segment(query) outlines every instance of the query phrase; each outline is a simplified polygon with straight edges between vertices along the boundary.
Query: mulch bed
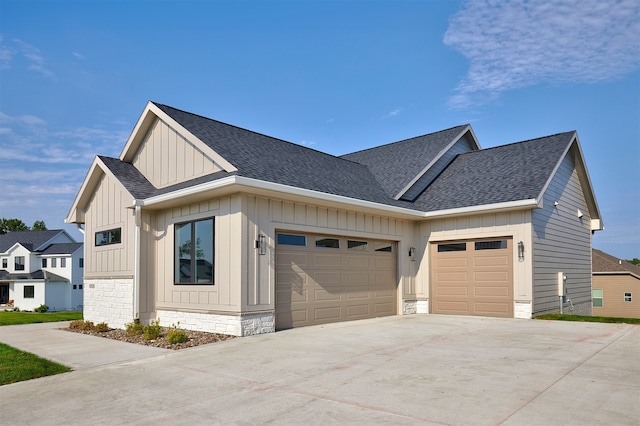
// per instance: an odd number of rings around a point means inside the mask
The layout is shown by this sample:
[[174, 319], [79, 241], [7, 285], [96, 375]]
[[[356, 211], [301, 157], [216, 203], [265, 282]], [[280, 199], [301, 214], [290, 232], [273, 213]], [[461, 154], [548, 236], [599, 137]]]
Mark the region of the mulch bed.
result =
[[163, 327], [161, 335], [158, 339], [152, 340], [146, 340], [143, 335], [134, 336], [130, 336], [126, 334], [125, 330], [119, 329], [111, 329], [105, 332], [100, 332], [93, 330], [83, 330], [67, 328], [64, 330], [68, 331], [91, 335], [131, 343], [168, 349], [176, 350], [223, 341], [235, 338], [236, 336], [196, 331], [184, 330], [187, 335], [187, 341], [183, 343], [172, 344], [168, 342], [166, 336], [169, 329]]

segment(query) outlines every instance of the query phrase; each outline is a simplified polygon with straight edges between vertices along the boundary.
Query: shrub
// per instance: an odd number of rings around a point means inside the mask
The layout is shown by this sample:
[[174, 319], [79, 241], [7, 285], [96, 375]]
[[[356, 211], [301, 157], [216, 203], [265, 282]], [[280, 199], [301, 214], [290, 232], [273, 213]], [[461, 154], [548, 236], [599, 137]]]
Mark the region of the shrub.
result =
[[87, 331], [91, 331], [95, 330], [95, 326], [93, 322], [91, 321], [83, 321], [83, 322], [80, 327], [80, 330]]
[[[175, 325], [173, 325], [171, 329], [169, 331], [167, 335], [167, 339], [170, 344], [172, 344], [183, 343], [187, 341], [187, 335], [185, 331], [180, 329]], [[179, 327], [179, 322], [178, 325]]]
[[107, 323], [106, 322], [102, 322], [95, 325], [95, 331], [100, 332], [106, 332], [110, 330], [110, 329]]
[[41, 304], [40, 306], [34, 309], [35, 312], [40, 313], [44, 313], [48, 311], [49, 309], [48, 305], [44, 304]]
[[20, 312], [20, 311], [19, 307], [14, 307], [13, 310], [15, 312]]
[[135, 336], [142, 335], [144, 332], [144, 327], [141, 323], [137, 322], [133, 322], [125, 324], [125, 331], [128, 336]]
[[154, 320], [156, 321], [151, 321], [151, 322], [148, 326], [144, 326], [143, 331], [145, 340], [154, 340], [161, 336], [162, 328], [159, 324], [159, 319]]
[[69, 328], [72, 330], [78, 330], [82, 329], [82, 328], [84, 321], [82, 320], [75, 320], [70, 322]]

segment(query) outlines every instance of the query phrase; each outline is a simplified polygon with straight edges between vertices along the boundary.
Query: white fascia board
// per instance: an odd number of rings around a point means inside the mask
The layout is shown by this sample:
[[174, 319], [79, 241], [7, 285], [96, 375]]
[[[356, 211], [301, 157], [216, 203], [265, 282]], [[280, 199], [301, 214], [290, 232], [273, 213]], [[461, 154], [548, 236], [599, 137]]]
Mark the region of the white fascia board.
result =
[[221, 156], [210, 147], [177, 122], [158, 107], [154, 103], [149, 101], [146, 106], [119, 157], [121, 161], [126, 161], [131, 162], [148, 130], [157, 117], [192, 144], [228, 172], [234, 172], [238, 169]]
[[432, 219], [444, 217], [464, 216], [482, 214], [511, 211], [518, 210], [540, 208], [541, 206], [539, 201], [535, 199], [527, 199], [525, 200], [521, 200], [499, 203], [457, 208], [423, 213], [423, 217], [426, 219]]
[[135, 204], [144, 207], [149, 207], [180, 198], [218, 189], [227, 188], [234, 185], [269, 191], [279, 192], [297, 196], [346, 205], [351, 205], [358, 209], [367, 208], [389, 213], [409, 216], [416, 219], [428, 219], [446, 216], [455, 216], [486, 213], [524, 209], [539, 208], [539, 202], [533, 199], [460, 208], [430, 212], [426, 212], [401, 207], [391, 206], [374, 202], [360, 200], [338, 195], [324, 193], [316, 191], [239, 176], [231, 176], [225, 178], [142, 200], [136, 200]]
[[316, 199], [323, 201], [351, 205], [361, 208], [368, 208], [420, 218], [425, 214], [421, 211], [350, 198], [348, 197], [311, 190], [239, 176], [230, 176], [225, 178], [153, 197], [142, 200], [137, 200], [136, 205], [147, 207], [172, 200], [213, 190], [220, 189], [235, 185], [269, 191], [279, 192], [288, 194], [298, 196]]
[[77, 210], [80, 206], [81, 200], [84, 196], [85, 192], [89, 190], [93, 191], [94, 187], [92, 183], [95, 181], [94, 177], [96, 172], [96, 168], [98, 168], [97, 161], [98, 163], [98, 157], [96, 156], [93, 161], [86, 175], [70, 209], [67, 216], [64, 220], [65, 223], [78, 223], [79, 217]]
[[473, 133], [470, 125], [467, 125], [457, 136], [453, 138], [451, 142], [444, 148], [424, 167], [422, 171], [415, 176], [411, 181], [394, 196], [394, 199], [398, 200], [420, 179], [430, 168], [468, 132], [470, 132], [473, 138], [473, 142], [479, 150], [479, 145]]

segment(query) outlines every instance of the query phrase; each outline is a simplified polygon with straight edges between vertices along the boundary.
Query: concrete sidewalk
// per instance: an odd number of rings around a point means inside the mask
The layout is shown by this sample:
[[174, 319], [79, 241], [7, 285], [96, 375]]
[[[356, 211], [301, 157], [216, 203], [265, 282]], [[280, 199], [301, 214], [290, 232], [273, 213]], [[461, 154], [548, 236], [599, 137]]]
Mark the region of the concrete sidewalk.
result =
[[69, 322], [54, 322], [48, 323], [30, 324], [0, 327], [0, 342], [4, 343], [19, 349], [59, 363], [76, 370], [80, 370], [139, 360], [172, 352], [171, 350], [127, 343], [63, 330], [68, 327]]
[[636, 425], [640, 419], [640, 325], [580, 323], [427, 315], [411, 315], [302, 328], [277, 333], [243, 338], [116, 363], [0, 387], [0, 414], [14, 424], [109, 424], [114, 425], [133, 424], [323, 424], [576, 425]]

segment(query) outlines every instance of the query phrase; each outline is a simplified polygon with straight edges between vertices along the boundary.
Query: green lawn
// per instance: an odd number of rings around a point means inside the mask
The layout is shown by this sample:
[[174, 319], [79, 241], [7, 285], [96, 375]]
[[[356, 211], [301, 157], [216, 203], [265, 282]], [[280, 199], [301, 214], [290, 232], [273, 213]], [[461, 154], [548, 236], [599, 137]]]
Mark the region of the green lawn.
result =
[[5, 344], [0, 343], [0, 385], [8, 384], [41, 377], [67, 372], [72, 370], [64, 366], [36, 356], [27, 352], [21, 351]]
[[535, 319], [546, 320], [576, 321], [583, 322], [617, 323], [640, 324], [640, 318], [623, 318], [609, 317], [589, 316], [585, 316], [565, 314], [543, 314], [545, 315], [536, 316]]
[[40, 313], [29, 312], [0, 311], [0, 326], [9, 325], [50, 322], [69, 321], [82, 319], [82, 312], [73, 312], [69, 311]]

